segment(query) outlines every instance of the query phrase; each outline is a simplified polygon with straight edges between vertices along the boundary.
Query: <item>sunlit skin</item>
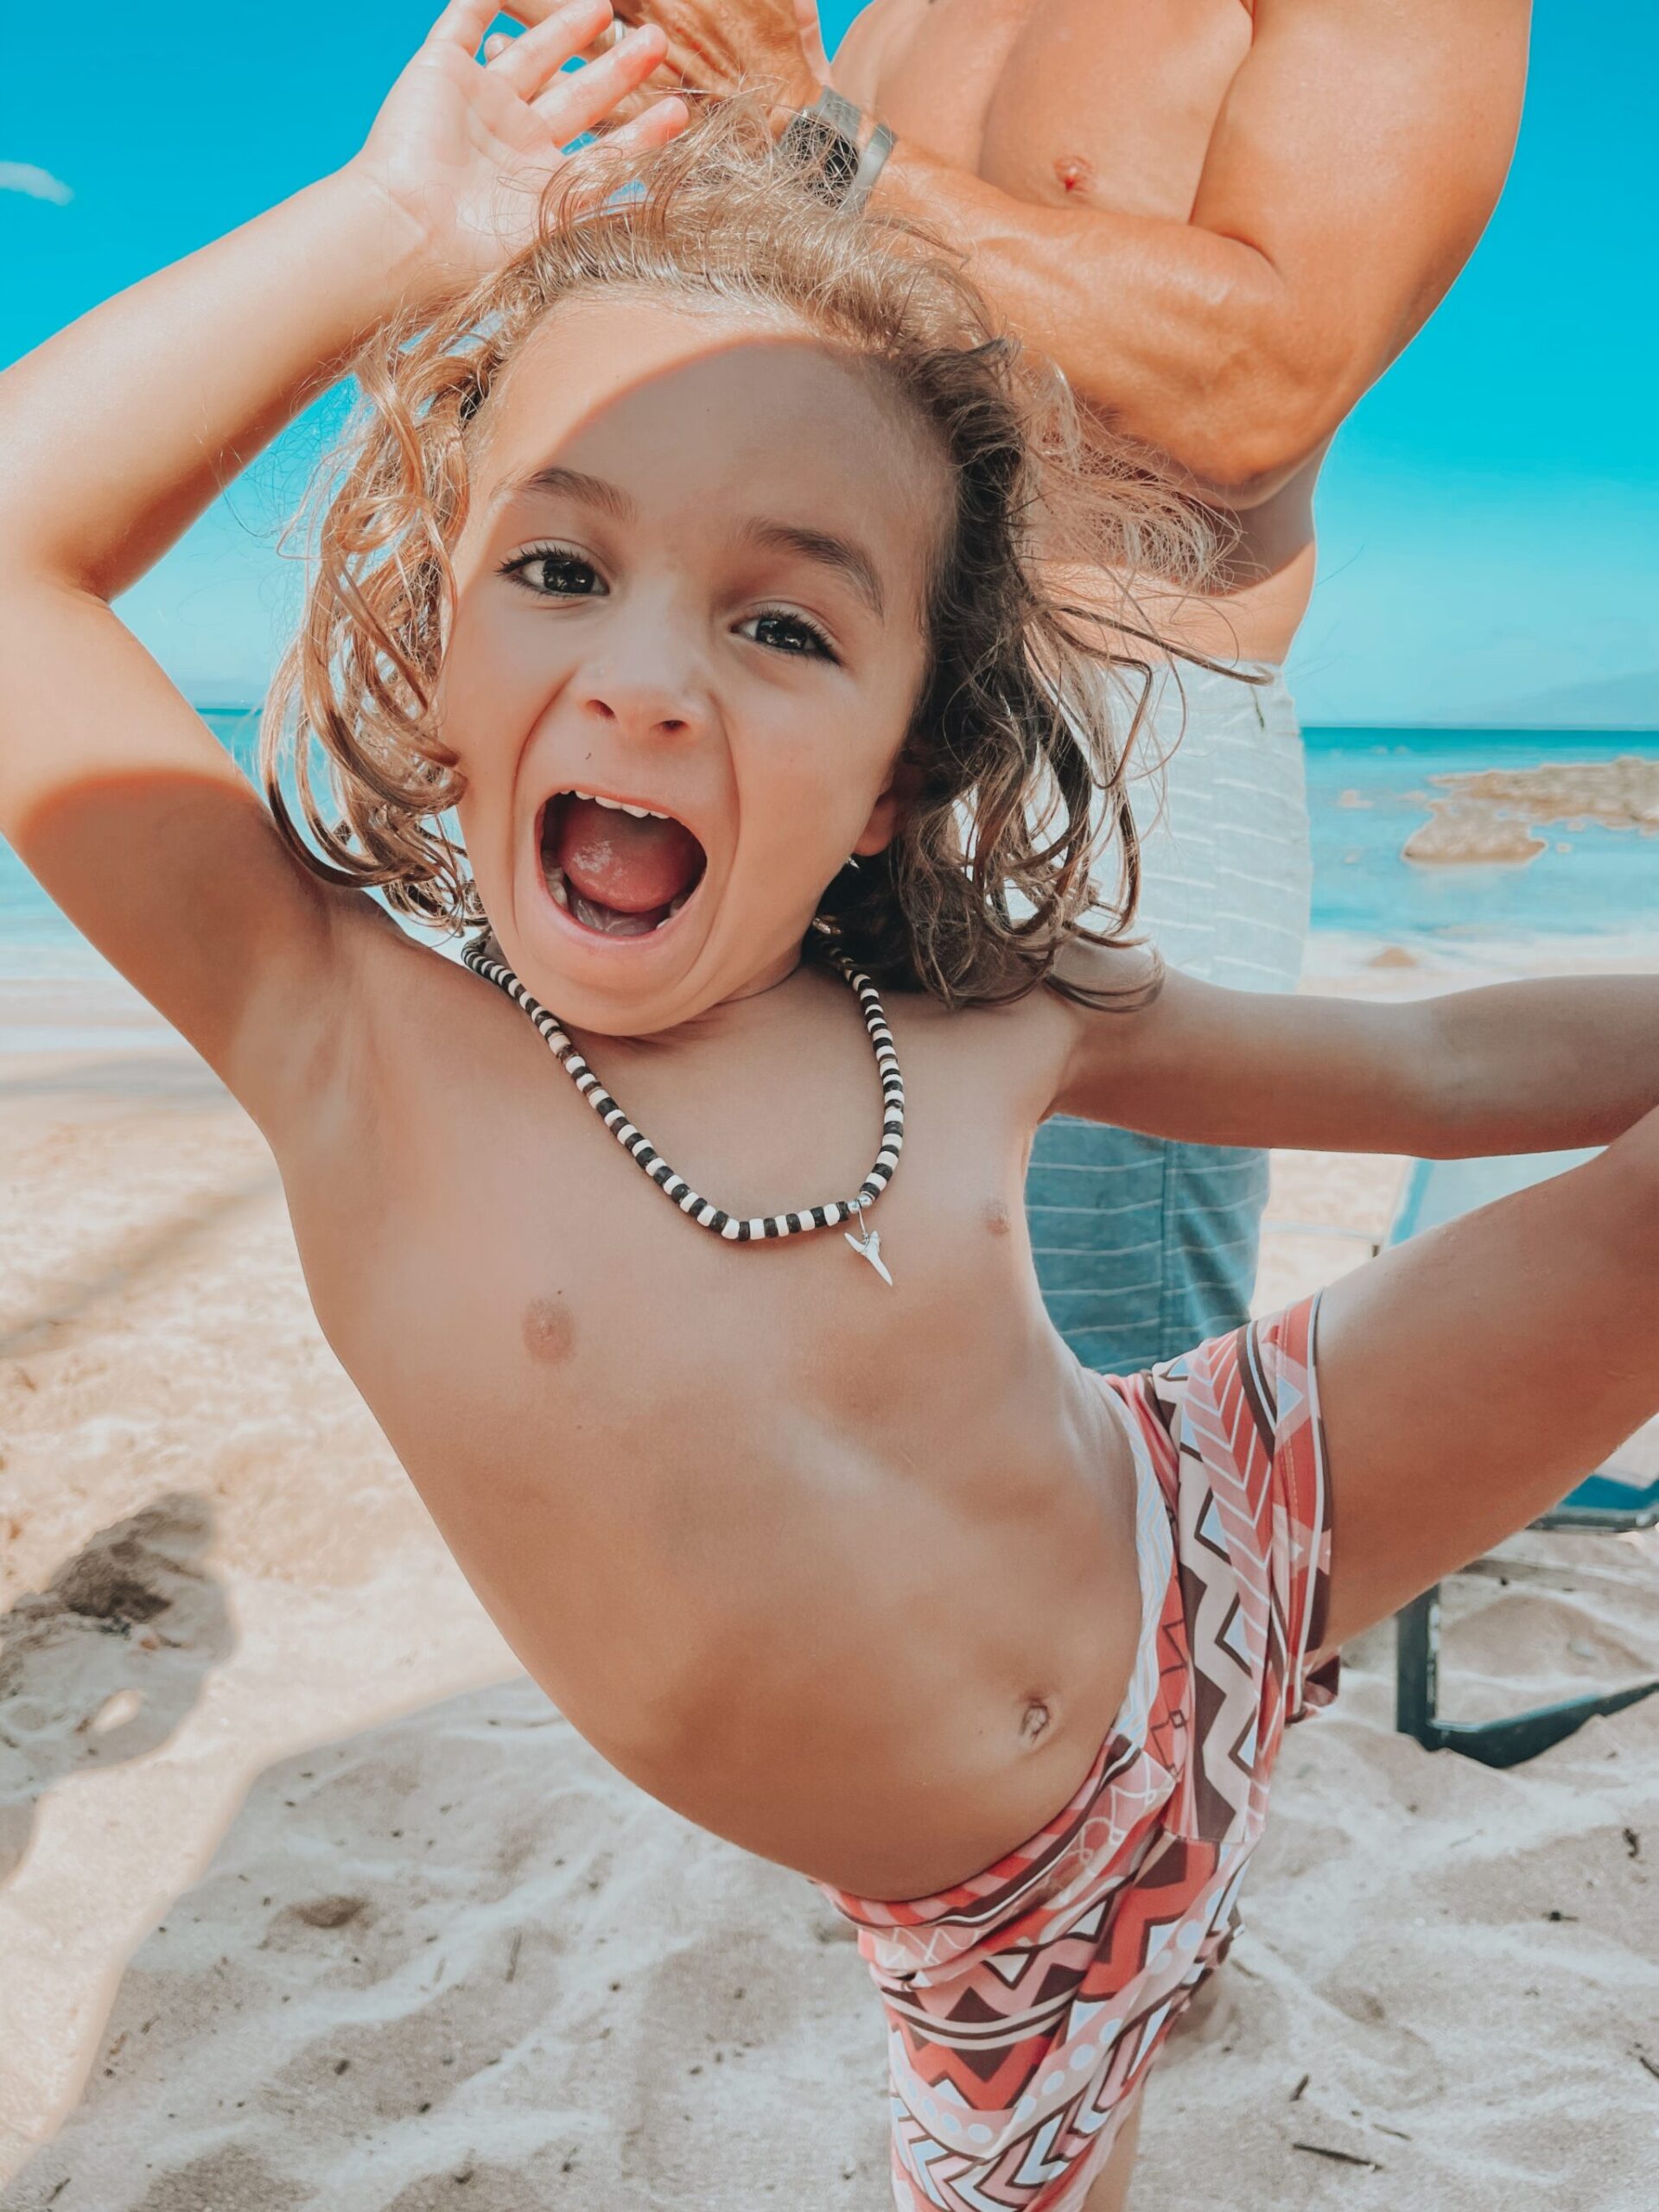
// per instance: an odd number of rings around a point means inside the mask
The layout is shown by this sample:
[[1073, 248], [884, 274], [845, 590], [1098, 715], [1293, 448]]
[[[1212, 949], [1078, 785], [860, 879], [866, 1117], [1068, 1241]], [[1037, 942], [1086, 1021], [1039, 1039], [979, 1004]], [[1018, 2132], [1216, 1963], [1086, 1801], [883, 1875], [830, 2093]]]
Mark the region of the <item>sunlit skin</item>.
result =
[[[1399, 1006], [1228, 994], [1175, 976], [1135, 1013], [1084, 1009], [1044, 989], [998, 1010], [950, 1012], [916, 992], [888, 995], [909, 1110], [904, 1159], [875, 1215], [894, 1283], [883, 1285], [838, 1231], [737, 1247], [699, 1231], [639, 1175], [506, 997], [297, 861], [250, 787], [108, 606], [394, 308], [448, 296], [530, 129], [471, 60], [492, 11], [456, 5], [391, 96], [359, 161], [71, 327], [0, 381], [0, 827], [67, 913], [219, 1071], [277, 1156], [316, 1315], [474, 1586], [534, 1678], [615, 1766], [690, 1817], [764, 1855], [868, 1897], [918, 1897], [976, 1872], [1030, 1836], [1077, 1788], [1121, 1703], [1139, 1630], [1129, 1452], [1110, 1400], [1052, 1331], [1036, 1287], [1020, 1194], [1033, 1129], [1058, 1110], [1205, 1141], [1452, 1154], [1608, 1143], [1598, 1162], [1404, 1248], [1327, 1291], [1319, 1349], [1336, 1527], [1328, 1635], [1338, 1643], [1555, 1499], [1659, 1404], [1659, 983], [1644, 977], [1526, 984]], [[864, 1027], [842, 982], [798, 956], [804, 920], [841, 861], [901, 830], [906, 793], [893, 768], [926, 661], [918, 614], [948, 489], [926, 432], [868, 372], [791, 326], [626, 297], [555, 311], [486, 403], [440, 722], [469, 780], [461, 811], [479, 885], [505, 950], [667, 1157], [732, 1212], [800, 1208], [855, 1191], [876, 1149], [880, 1098]], [[703, 878], [659, 938], [584, 934], [550, 908], [537, 820], [562, 788], [633, 801], [683, 818], [708, 856]], [[1102, 987], [1146, 979], [1146, 953], [1070, 947], [1065, 974]], [[548, 73], [602, 29], [603, 5], [577, 4], [537, 50]], [[543, 138], [565, 144], [593, 92], [564, 80]], [[626, 91], [661, 60], [650, 39], [600, 83]], [[503, 569], [553, 549], [563, 565], [529, 590]], [[556, 488], [498, 495], [551, 467]]]
[[[922, 590], [945, 504], [944, 462], [869, 369], [803, 336], [663, 302], [584, 302], [547, 322], [527, 344], [480, 419], [476, 507], [455, 557], [459, 607], [443, 690], [444, 734], [467, 780], [459, 814], [480, 893], [504, 950], [526, 984], [577, 1028], [646, 1035], [782, 981], [795, 967], [820, 893], [849, 856], [885, 846], [897, 819], [892, 775], [925, 669]], [[549, 795], [572, 786], [642, 802], [677, 817], [697, 836], [708, 864], [686, 910], [648, 938], [599, 940], [553, 906], [543, 876], [535, 825]], [[839, 543], [866, 573], [781, 542], [784, 530]], [[571, 488], [521, 488], [551, 466], [588, 482]]]

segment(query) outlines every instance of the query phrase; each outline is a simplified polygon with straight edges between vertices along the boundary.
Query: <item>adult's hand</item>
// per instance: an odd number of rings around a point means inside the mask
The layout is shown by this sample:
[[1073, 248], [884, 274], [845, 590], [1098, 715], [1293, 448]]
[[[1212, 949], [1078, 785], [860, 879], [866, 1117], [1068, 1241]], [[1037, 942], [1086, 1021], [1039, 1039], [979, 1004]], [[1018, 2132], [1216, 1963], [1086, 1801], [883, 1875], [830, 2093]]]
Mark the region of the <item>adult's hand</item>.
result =
[[[744, 84], [768, 84], [776, 91], [778, 122], [815, 100], [830, 76], [818, 18], [817, 0], [614, 0], [618, 22], [632, 25], [655, 24], [664, 32], [668, 49], [649, 89], [656, 93], [678, 87], [717, 97], [731, 96]], [[552, 11], [553, 0], [514, 0], [510, 12], [527, 25], [535, 25]]]
[[729, 96], [744, 82], [766, 82], [779, 88], [780, 107], [790, 112], [814, 102], [827, 76], [816, 0], [618, 0], [617, 16], [629, 24], [653, 23], [662, 29], [668, 41], [666, 60], [690, 89], [719, 96]]

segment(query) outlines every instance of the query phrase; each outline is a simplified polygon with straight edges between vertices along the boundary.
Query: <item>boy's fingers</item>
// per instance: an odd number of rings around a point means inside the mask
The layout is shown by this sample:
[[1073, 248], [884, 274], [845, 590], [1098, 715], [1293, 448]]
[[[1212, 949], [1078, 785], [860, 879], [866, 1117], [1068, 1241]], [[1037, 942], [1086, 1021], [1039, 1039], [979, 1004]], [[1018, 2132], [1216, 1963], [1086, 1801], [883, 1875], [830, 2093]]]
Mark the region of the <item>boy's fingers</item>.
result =
[[498, 13], [512, 12], [499, 6], [493, 0], [452, 0], [432, 25], [424, 41], [425, 45], [453, 44], [462, 47], [468, 54], [475, 54], [486, 27]]
[[512, 4], [498, 10], [507, 13], [528, 29], [538, 26], [556, 12], [562, 0], [512, 0]]
[[633, 154], [646, 151], [666, 143], [685, 128], [690, 120], [690, 110], [686, 101], [674, 94], [655, 100], [643, 113], [607, 135], [603, 142], [608, 153], [619, 149]]
[[507, 42], [487, 63], [491, 74], [504, 78], [521, 98], [531, 102], [555, 75], [600, 36], [613, 19], [610, 0], [565, 0], [565, 4], [551, 11], [543, 22]]
[[602, 121], [622, 98], [640, 84], [661, 62], [667, 48], [663, 33], [653, 25], [632, 31], [599, 60], [560, 77], [531, 104], [546, 122], [558, 143], [564, 145]]

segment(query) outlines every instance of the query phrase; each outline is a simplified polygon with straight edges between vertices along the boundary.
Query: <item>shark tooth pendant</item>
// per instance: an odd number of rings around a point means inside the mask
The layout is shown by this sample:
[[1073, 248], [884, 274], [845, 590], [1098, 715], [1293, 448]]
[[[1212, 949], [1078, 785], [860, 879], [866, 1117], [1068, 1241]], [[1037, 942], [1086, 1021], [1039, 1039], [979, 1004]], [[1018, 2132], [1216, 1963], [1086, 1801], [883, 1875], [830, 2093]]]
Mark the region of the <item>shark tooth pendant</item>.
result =
[[889, 1287], [893, 1287], [893, 1278], [880, 1254], [880, 1232], [868, 1225], [864, 1217], [863, 1205], [859, 1203], [857, 1217], [862, 1235], [855, 1235], [850, 1231], [844, 1232], [847, 1241], [855, 1252], [866, 1259], [883, 1281]]

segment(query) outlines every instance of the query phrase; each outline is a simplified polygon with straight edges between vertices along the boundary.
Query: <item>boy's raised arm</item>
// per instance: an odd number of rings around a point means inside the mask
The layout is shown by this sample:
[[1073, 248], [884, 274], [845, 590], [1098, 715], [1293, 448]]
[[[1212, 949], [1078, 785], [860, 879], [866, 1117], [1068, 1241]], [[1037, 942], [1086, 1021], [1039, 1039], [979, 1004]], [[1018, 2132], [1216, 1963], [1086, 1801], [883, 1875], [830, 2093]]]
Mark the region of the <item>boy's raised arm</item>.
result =
[[[329, 889], [289, 854], [257, 796], [107, 602], [136, 582], [299, 410], [334, 380], [372, 330], [398, 310], [455, 297], [527, 242], [538, 190], [571, 140], [605, 116], [660, 60], [660, 34], [637, 33], [575, 76], [557, 73], [610, 19], [609, 0], [574, 0], [486, 67], [473, 58], [496, 9], [483, 0], [455, 0], [397, 82], [361, 153], [339, 172], [83, 317], [0, 377], [0, 830], [78, 925], [202, 1052], [261, 1120], [279, 1116], [336, 1020], [344, 932], [375, 912], [361, 897]], [[616, 135], [645, 146], [673, 134], [685, 111], [666, 101]]]
[[[1192, 1142], [1455, 1157], [1570, 1148], [1611, 1142], [1659, 1103], [1659, 976], [1593, 977], [1517, 982], [1395, 1004], [1220, 989], [1172, 971], [1155, 996], [1131, 1013], [1071, 1008], [1071, 1056], [1054, 1109]], [[1060, 972], [1078, 983], [1132, 983], [1147, 956], [1074, 947]]]
[[327, 1016], [337, 909], [361, 903], [310, 876], [283, 846], [258, 796], [107, 602], [137, 580], [246, 463], [333, 375], [378, 317], [396, 306], [408, 247], [390, 207], [345, 174], [313, 186], [255, 221], [96, 309], [0, 377], [0, 830], [71, 918], [258, 1110], [268, 1103], [264, 1040], [286, 1033], [285, 1056], [302, 1076], [307, 1034]]

